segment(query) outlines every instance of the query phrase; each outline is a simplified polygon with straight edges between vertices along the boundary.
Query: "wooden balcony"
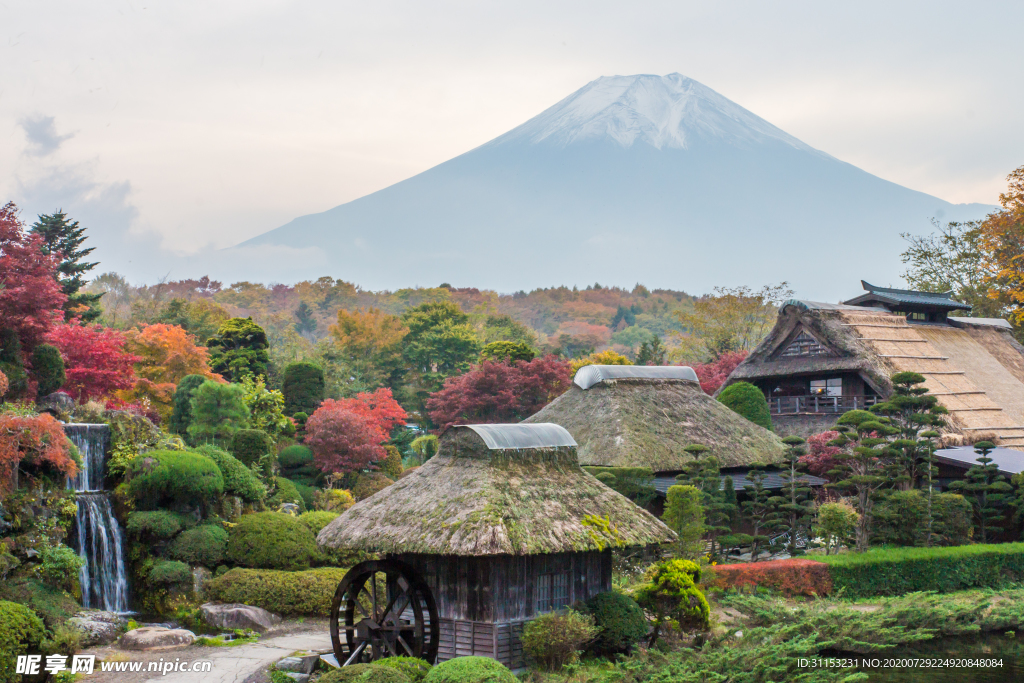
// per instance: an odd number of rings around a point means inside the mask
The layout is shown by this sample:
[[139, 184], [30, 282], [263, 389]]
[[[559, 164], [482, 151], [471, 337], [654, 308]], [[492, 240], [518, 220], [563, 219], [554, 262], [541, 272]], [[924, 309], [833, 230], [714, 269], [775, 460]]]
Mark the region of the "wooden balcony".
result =
[[865, 409], [881, 401], [880, 397], [876, 396], [856, 395], [830, 396], [820, 395], [791, 396], [773, 397], [768, 399], [768, 404], [772, 415], [815, 413], [842, 414], [850, 410]]

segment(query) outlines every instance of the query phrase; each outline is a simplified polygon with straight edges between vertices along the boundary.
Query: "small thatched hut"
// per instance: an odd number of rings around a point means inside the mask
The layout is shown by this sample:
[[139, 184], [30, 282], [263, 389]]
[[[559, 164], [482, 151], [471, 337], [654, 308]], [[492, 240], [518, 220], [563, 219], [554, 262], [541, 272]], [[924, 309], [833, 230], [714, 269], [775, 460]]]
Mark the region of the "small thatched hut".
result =
[[951, 299], [949, 293], [933, 293], [877, 287], [863, 282], [865, 293], [840, 305], [793, 299], [783, 304], [772, 332], [729, 377], [725, 385], [738, 381], [753, 382], [765, 392], [777, 431], [805, 435], [829, 429], [843, 411], [867, 407], [891, 395], [890, 375], [908, 370], [925, 376], [925, 385], [950, 412], [950, 428], [972, 443], [979, 434], [996, 435], [1003, 446], [1024, 450], [1024, 348], [1013, 337], [1010, 325], [1004, 320], [950, 316], [950, 312], [971, 307]]
[[568, 430], [579, 444], [579, 459], [582, 465], [610, 467], [649, 467], [655, 474], [681, 472], [693, 457], [683, 449], [692, 444], [702, 444], [710, 448], [710, 455], [716, 456], [724, 469], [739, 468], [753, 464], [771, 464], [783, 461], [787, 448], [777, 435], [747, 420], [704, 393], [693, 370], [682, 366], [625, 366], [591, 365], [578, 370], [569, 390], [524, 423], [556, 423]]
[[[439, 635], [437, 661], [468, 655], [489, 656], [513, 668], [525, 666], [519, 637], [524, 624], [539, 614], [561, 608], [611, 589], [611, 548], [640, 547], [674, 541], [676, 535], [660, 521], [582, 470], [577, 459], [577, 445], [569, 433], [555, 424], [471, 425], [452, 427], [441, 436], [438, 453], [420, 468], [345, 512], [320, 532], [317, 543], [333, 548], [381, 553], [413, 570], [408, 580], [424, 582], [428, 599], [436, 603]], [[337, 645], [339, 660], [356, 652]]]

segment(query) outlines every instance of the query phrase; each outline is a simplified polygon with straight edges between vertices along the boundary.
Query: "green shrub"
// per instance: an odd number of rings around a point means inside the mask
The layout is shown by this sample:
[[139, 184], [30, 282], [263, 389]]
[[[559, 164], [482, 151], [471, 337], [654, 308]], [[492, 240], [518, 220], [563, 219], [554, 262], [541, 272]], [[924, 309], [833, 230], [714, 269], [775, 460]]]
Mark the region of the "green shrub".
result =
[[290, 570], [306, 569], [317, 555], [315, 539], [309, 528], [295, 517], [277, 512], [265, 512], [243, 516], [230, 531], [227, 554], [228, 559], [236, 565], [255, 568]]
[[246, 466], [250, 466], [254, 463], [260, 463], [263, 456], [271, 452], [273, 446], [270, 436], [262, 430], [250, 429], [240, 429], [232, 436], [230, 450], [233, 455]]
[[293, 503], [299, 506], [299, 511], [302, 512], [306, 510], [305, 500], [294, 483], [283, 477], [279, 476], [274, 479], [276, 485], [276, 489], [273, 495], [267, 501], [268, 506], [274, 509], [278, 508], [285, 503]]
[[768, 405], [763, 392], [755, 386], [746, 382], [738, 382], [728, 386], [719, 394], [718, 401], [743, 417], [769, 430], [773, 429]]
[[433, 667], [424, 679], [424, 683], [518, 683], [518, 679], [514, 676], [508, 668], [493, 659], [476, 656], [455, 658], [441, 663]]
[[190, 567], [185, 563], [178, 561], [170, 561], [164, 560], [154, 564], [147, 578], [148, 583], [155, 586], [174, 588], [181, 590], [192, 587], [193, 577]]
[[79, 572], [85, 561], [72, 549], [63, 545], [54, 547], [46, 546], [41, 549], [40, 554], [41, 563], [40, 572], [43, 579], [50, 586], [70, 593], [74, 588]]
[[64, 362], [58, 349], [50, 344], [40, 344], [33, 349], [32, 358], [32, 375], [38, 383], [38, 395], [44, 396], [57, 391], [64, 385], [66, 378]]
[[311, 449], [302, 445], [293, 445], [285, 448], [278, 454], [278, 462], [282, 470], [289, 470], [303, 466], [310, 465], [313, 461], [313, 453]]
[[357, 501], [363, 500], [382, 490], [393, 483], [393, 480], [387, 477], [381, 472], [360, 473], [355, 484], [350, 491]]
[[138, 538], [148, 537], [155, 539], [171, 539], [181, 530], [182, 526], [177, 515], [164, 509], [157, 511], [137, 511], [130, 513], [126, 527], [127, 532], [132, 536]]
[[224, 492], [224, 480], [215, 462], [208, 457], [189, 451], [158, 451], [146, 453], [132, 460], [128, 468], [130, 477], [129, 492], [141, 507], [154, 509], [176, 503], [210, 503]]
[[315, 536], [326, 526], [332, 521], [339, 516], [339, 513], [327, 511], [310, 511], [300, 515], [299, 520], [309, 528]]
[[639, 604], [632, 598], [619, 592], [604, 592], [590, 598], [586, 603], [587, 612], [592, 616], [598, 631], [591, 647], [596, 653], [605, 655], [630, 652], [634, 645], [646, 638], [649, 628], [648, 620]]
[[217, 465], [224, 479], [224, 494], [233, 495], [249, 502], [257, 502], [265, 499], [267, 493], [264, 485], [256, 474], [239, 460], [224, 450], [211, 445], [204, 445], [193, 450], [212, 459]]
[[191, 398], [196, 389], [208, 379], [201, 375], [186, 375], [178, 384], [172, 399], [172, 413], [169, 420], [168, 426], [171, 432], [184, 436], [188, 434], [188, 428], [192, 421]]
[[15, 683], [21, 679], [21, 675], [15, 674], [17, 657], [25, 653], [38, 651], [45, 636], [45, 629], [42, 621], [26, 606], [6, 601], [0, 601], [0, 683]]
[[387, 454], [384, 460], [378, 462], [377, 465], [380, 469], [381, 473], [393, 481], [397, 479], [403, 472], [403, 467], [401, 455], [397, 447], [390, 445], [386, 445], [385, 448]]
[[593, 640], [598, 631], [592, 616], [570, 610], [565, 612], [543, 614], [525, 625], [522, 637], [523, 651], [547, 671], [560, 671], [562, 667], [575, 661], [585, 645]]
[[430, 664], [424, 660], [419, 658], [403, 656], [389, 657], [374, 662], [378, 666], [382, 666], [392, 668], [400, 671], [408, 677], [412, 683], [420, 683], [426, 676], [432, 668]]
[[322, 568], [296, 572], [235, 568], [209, 581], [206, 585], [207, 595], [210, 600], [226, 603], [240, 603], [260, 607], [276, 614], [287, 615], [328, 617], [336, 589], [348, 570], [340, 568]]
[[324, 373], [320, 366], [307, 362], [295, 362], [286, 366], [283, 373], [282, 390], [285, 400], [285, 413], [290, 414], [298, 412], [313, 413], [324, 399], [325, 384]]
[[209, 568], [214, 568], [222, 562], [226, 551], [229, 535], [227, 531], [218, 525], [206, 524], [181, 533], [171, 544], [168, 549], [168, 557], [184, 562], [192, 566], [199, 565]]
[[844, 591], [844, 597], [861, 597], [898, 595], [919, 591], [949, 592], [982, 587], [997, 588], [1006, 584], [1024, 580], [1024, 543], [977, 545], [938, 548], [917, 548], [873, 549], [866, 552], [809, 558], [828, 564], [835, 591]]

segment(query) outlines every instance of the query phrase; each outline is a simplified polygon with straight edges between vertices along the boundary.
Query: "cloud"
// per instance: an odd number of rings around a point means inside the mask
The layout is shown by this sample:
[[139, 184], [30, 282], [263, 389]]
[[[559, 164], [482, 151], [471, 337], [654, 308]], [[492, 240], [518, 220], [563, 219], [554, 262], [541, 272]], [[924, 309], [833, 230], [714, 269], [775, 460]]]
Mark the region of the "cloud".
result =
[[21, 118], [18, 123], [26, 135], [28, 146], [26, 153], [32, 156], [42, 157], [51, 155], [59, 149], [63, 142], [73, 137], [75, 133], [70, 133], [63, 135], [58, 135], [55, 123], [55, 117], [35, 114]]

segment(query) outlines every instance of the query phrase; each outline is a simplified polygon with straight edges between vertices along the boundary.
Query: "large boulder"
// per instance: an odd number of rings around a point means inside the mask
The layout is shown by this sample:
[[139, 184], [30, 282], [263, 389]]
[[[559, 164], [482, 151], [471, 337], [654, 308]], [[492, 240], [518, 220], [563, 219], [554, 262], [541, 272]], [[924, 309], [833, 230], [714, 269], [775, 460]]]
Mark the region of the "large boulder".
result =
[[237, 603], [229, 604], [220, 604], [208, 603], [201, 606], [203, 617], [207, 624], [213, 627], [226, 630], [241, 629], [249, 629], [263, 633], [281, 622], [281, 618], [261, 608]]
[[82, 634], [82, 647], [89, 647], [109, 644], [116, 640], [122, 627], [127, 622], [124, 618], [116, 613], [103, 611], [85, 611], [69, 619], [68, 622], [77, 628]]
[[173, 629], [162, 627], [142, 627], [127, 632], [120, 639], [120, 647], [125, 650], [148, 651], [174, 649], [191, 645], [195, 639], [195, 634], [185, 629]]

